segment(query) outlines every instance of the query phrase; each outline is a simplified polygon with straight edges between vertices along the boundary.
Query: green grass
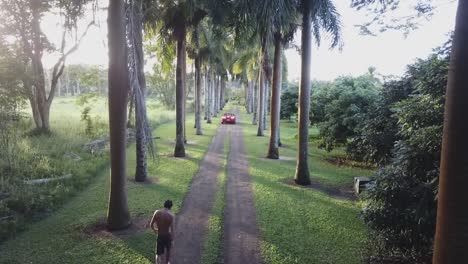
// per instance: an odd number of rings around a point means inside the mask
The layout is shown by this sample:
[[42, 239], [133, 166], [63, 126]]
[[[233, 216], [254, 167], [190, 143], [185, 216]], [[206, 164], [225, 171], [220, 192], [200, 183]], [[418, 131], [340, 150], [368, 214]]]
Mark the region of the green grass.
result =
[[[12, 195], [5, 200], [0, 200], [0, 217], [13, 216], [12, 220], [0, 221], [0, 242], [13, 234], [25, 229], [31, 223], [48, 215], [53, 211], [63, 205], [63, 203], [90, 183], [96, 175], [108, 166], [108, 155], [107, 151], [97, 155], [89, 153], [84, 147], [85, 144], [97, 138], [107, 135], [108, 129], [108, 108], [106, 98], [100, 97], [93, 101], [90, 113], [95, 127], [95, 132], [93, 136], [86, 135], [85, 126], [81, 119], [81, 108], [75, 103], [79, 97], [59, 97], [54, 100], [51, 110], [51, 133], [46, 135], [39, 135], [29, 136], [28, 133], [34, 126], [31, 118], [27, 118], [21, 122], [18, 128], [18, 132], [12, 141], [17, 142], [11, 145], [13, 165], [11, 169], [6, 169], [5, 159], [0, 159], [0, 190]], [[148, 103], [148, 113], [152, 126], [156, 127], [175, 118], [174, 111], [169, 111], [150, 99]], [[23, 181], [34, 179], [59, 177], [65, 175], [72, 175], [70, 179], [43, 185], [30, 186], [23, 184]], [[31, 115], [29, 108], [25, 108], [23, 113]], [[80, 160], [75, 160], [76, 156]]]
[[[244, 113], [241, 119], [244, 131], [244, 135], [253, 183], [253, 188], [257, 213], [257, 222], [261, 235], [261, 250], [265, 263], [273, 264], [302, 263], [359, 263], [363, 262], [361, 254], [366, 243], [368, 234], [365, 226], [359, 218], [359, 207], [354, 202], [333, 199], [318, 191], [291, 186], [283, 182], [294, 177], [296, 160], [268, 160], [263, 158], [267, 155], [268, 137], [268, 130], [265, 137], [256, 137], [256, 127], [251, 124], [251, 116]], [[311, 145], [310, 152], [311, 176], [324, 183], [336, 186], [347, 185], [352, 182], [352, 177], [371, 173], [370, 171], [336, 166], [325, 161], [327, 157], [335, 154], [322, 151]], [[283, 122], [281, 126], [281, 133], [282, 143], [287, 146], [280, 149], [280, 156], [296, 157], [296, 139], [297, 129], [295, 123]]]
[[[318, 147], [314, 140], [309, 146], [309, 162], [311, 177], [318, 180], [324, 184], [337, 187], [342, 186], [351, 186], [353, 182], [353, 178], [357, 176], [371, 176], [374, 172], [371, 170], [354, 167], [342, 166], [338, 166], [326, 160], [335, 157], [344, 157], [345, 153], [343, 148], [337, 148], [329, 153], [327, 151]], [[281, 121], [281, 142], [287, 146], [284, 148], [280, 148], [280, 156], [293, 157], [297, 157], [297, 142], [295, 138], [298, 132], [297, 123], [292, 121]], [[318, 128], [310, 128], [310, 135], [314, 136], [318, 136]], [[264, 148], [264, 152], [263, 156], [266, 156], [268, 148], [268, 140], [263, 141]], [[266, 131], [265, 137], [269, 138], [269, 131]], [[289, 163], [295, 164], [295, 161], [289, 161]], [[256, 135], [251, 132], [247, 132], [251, 135]], [[249, 116], [247, 120], [251, 119]]]
[[228, 154], [230, 150], [230, 139], [229, 134], [225, 139], [224, 146], [223, 161], [222, 170], [219, 176], [218, 180], [218, 184], [219, 188], [217, 192], [214, 204], [211, 215], [209, 220], [208, 229], [208, 233], [205, 241], [203, 254], [201, 260], [201, 264], [214, 264], [223, 263], [223, 229], [225, 197], [227, 172], [227, 168], [226, 166], [227, 162]]
[[[90, 236], [84, 233], [84, 229], [102, 219], [106, 216], [109, 189], [109, 169], [103, 169], [100, 173], [92, 175], [93, 181], [87, 188], [73, 198], [51, 216], [30, 226], [28, 230], [7, 241], [0, 245], [0, 263], [151, 263], [154, 259], [155, 236], [148, 230], [123, 238], [100, 237]], [[196, 172], [212, 138], [219, 120], [215, 119], [212, 125], [203, 124], [204, 136], [195, 136], [191, 121], [186, 122], [188, 128], [187, 135], [189, 140], [194, 142], [187, 147], [188, 159], [176, 159], [172, 157], [174, 145], [175, 125], [174, 121], [160, 126], [154, 131], [154, 135], [162, 138], [157, 140], [158, 160], [148, 162], [149, 174], [156, 184], [147, 185], [135, 184], [129, 180], [127, 185], [129, 206], [132, 216], [149, 220], [154, 210], [162, 206], [163, 200], [170, 199], [174, 200], [174, 211], [177, 212], [189, 187], [192, 177]], [[128, 164], [128, 177], [132, 180], [135, 163], [134, 145], [130, 145], [127, 152]], [[150, 119], [154, 118], [154, 113], [150, 111]]]

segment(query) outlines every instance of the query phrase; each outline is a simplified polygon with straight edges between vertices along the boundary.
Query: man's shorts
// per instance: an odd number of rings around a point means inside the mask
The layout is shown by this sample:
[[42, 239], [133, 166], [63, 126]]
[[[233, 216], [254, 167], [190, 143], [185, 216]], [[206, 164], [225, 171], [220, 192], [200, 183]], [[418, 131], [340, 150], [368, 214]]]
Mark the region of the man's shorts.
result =
[[171, 248], [171, 241], [172, 243], [171, 235], [169, 234], [159, 234], [157, 238], [156, 255], [160, 255], [164, 254], [165, 250], [168, 250], [168, 252]]

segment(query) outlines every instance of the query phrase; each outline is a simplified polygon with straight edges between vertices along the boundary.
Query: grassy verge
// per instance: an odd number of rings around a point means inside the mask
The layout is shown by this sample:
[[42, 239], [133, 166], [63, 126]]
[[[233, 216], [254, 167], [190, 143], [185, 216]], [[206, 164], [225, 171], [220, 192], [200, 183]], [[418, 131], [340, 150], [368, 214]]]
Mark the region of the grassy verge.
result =
[[[109, 187], [109, 170], [106, 169], [94, 176], [93, 182], [84, 190], [74, 197], [53, 215], [41, 221], [34, 224], [26, 231], [0, 245], [0, 263], [152, 263], [154, 259], [155, 236], [147, 229], [124, 237], [108, 236], [91, 236], [83, 231], [106, 216]], [[164, 200], [171, 198], [174, 202], [174, 212], [178, 211], [191, 181], [192, 177], [198, 169], [200, 161], [206, 152], [213, 136], [219, 120], [215, 119], [212, 125], [203, 124], [204, 136], [195, 136], [190, 122], [187, 122], [187, 136], [192, 143], [187, 146], [188, 159], [176, 159], [172, 157], [174, 145], [175, 123], [171, 122], [161, 125], [154, 132], [154, 136], [161, 136], [157, 143], [159, 159], [148, 162], [149, 174], [155, 184], [136, 184], [132, 182], [135, 155], [133, 145], [128, 150], [128, 201], [133, 219], [149, 220], [154, 210], [161, 207]]]
[[[324, 184], [337, 187], [346, 186], [352, 186], [353, 178], [357, 176], [370, 176], [374, 173], [372, 170], [347, 166], [339, 166], [329, 161], [331, 159], [345, 156], [344, 148], [337, 148], [330, 152], [320, 148], [318, 148], [316, 140], [312, 140], [309, 146], [309, 161], [311, 177], [318, 180]], [[297, 157], [297, 142], [296, 138], [298, 131], [298, 127], [296, 122], [283, 120], [281, 123], [281, 139], [285, 147], [280, 149], [280, 156], [295, 158]], [[262, 156], [266, 156], [268, 148], [268, 140], [264, 140], [262, 145], [266, 146], [259, 149], [265, 152]], [[317, 137], [319, 132], [317, 128], [310, 128], [310, 135], [313, 137]], [[269, 137], [269, 131], [266, 131], [265, 139]], [[252, 120], [249, 115], [246, 120]], [[246, 132], [253, 136], [253, 132]], [[295, 164], [295, 160], [289, 162]]]
[[[86, 133], [86, 123], [81, 120], [81, 107], [76, 104], [79, 97], [59, 97], [54, 100], [51, 111], [51, 133], [44, 135], [27, 135], [33, 127], [32, 121], [28, 118], [17, 124], [16, 130], [9, 135], [11, 143], [5, 147], [5, 140], [0, 140], [0, 154], [9, 153], [4, 157], [0, 155], [0, 241], [4, 240], [18, 232], [24, 230], [32, 223], [49, 215], [76, 194], [91, 183], [96, 175], [101, 173], [108, 165], [108, 153], [106, 149], [98, 154], [93, 154], [85, 148], [85, 144], [108, 134], [107, 100], [102, 97], [96, 98], [91, 105], [89, 114], [92, 124], [90, 128], [91, 133]], [[175, 118], [173, 111], [164, 110], [162, 106], [150, 100], [148, 104], [148, 113], [154, 128]], [[71, 178], [40, 185], [29, 185], [24, 183], [25, 181], [45, 178], [56, 178], [69, 175]], [[11, 160], [10, 164], [5, 163], [6, 157]], [[2, 193], [6, 194], [6, 198], [2, 200]], [[0, 138], [5, 139], [4, 133]], [[24, 110], [26, 114], [30, 110]]]
[[210, 216], [208, 228], [208, 234], [205, 241], [204, 249], [201, 261], [202, 264], [214, 264], [223, 263], [223, 254], [222, 256], [223, 248], [223, 222], [225, 198], [226, 185], [227, 169], [226, 165], [227, 163], [228, 154], [230, 150], [230, 138], [229, 133], [224, 142], [223, 165], [222, 170], [219, 176], [218, 186], [219, 186], [212, 211], [212, 215]]
[[[267, 132], [265, 137], [256, 137], [256, 127], [250, 124], [251, 116], [244, 113], [241, 120], [243, 126], [245, 143], [250, 166], [250, 173], [252, 177], [258, 225], [261, 233], [261, 243], [262, 253], [265, 263], [275, 264], [298, 263], [362, 263], [361, 251], [365, 246], [368, 234], [366, 228], [359, 218], [359, 208], [354, 202], [333, 199], [318, 191], [296, 187], [283, 183], [294, 176], [296, 159], [270, 160], [262, 158], [266, 156], [269, 136]], [[334, 153], [327, 153], [312, 146], [310, 150], [311, 176], [324, 183], [339, 186], [349, 184], [353, 176], [358, 176], [371, 171], [342, 167], [338, 167], [326, 162], [326, 157]], [[280, 156], [296, 157], [296, 138], [297, 130], [294, 123], [285, 122], [281, 123], [281, 135], [284, 148], [280, 148]]]

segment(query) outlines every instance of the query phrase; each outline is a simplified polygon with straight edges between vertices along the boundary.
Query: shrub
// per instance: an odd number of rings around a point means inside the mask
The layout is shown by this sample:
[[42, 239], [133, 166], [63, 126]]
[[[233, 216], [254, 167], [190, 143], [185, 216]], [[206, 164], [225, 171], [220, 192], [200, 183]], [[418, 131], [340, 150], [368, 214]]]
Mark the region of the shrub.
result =
[[356, 78], [352, 77], [341, 77], [330, 83], [318, 87], [312, 94], [312, 123], [317, 125], [322, 140], [319, 146], [324, 148], [329, 151], [333, 149], [337, 146], [346, 145], [349, 139], [355, 136], [359, 133], [358, 127], [363, 120], [364, 115], [372, 109], [377, 100], [380, 87], [379, 81], [373, 75], [368, 74]]
[[280, 119], [291, 119], [293, 115], [294, 116], [297, 115], [298, 109], [298, 87], [296, 86], [291, 86], [286, 89], [282, 92], [281, 99]]
[[399, 138], [393, 150], [394, 154], [390, 164], [378, 171], [376, 186], [367, 195], [367, 205], [363, 211], [363, 219], [373, 231], [376, 241], [374, 248], [378, 254], [386, 256], [397, 256], [408, 263], [425, 263], [430, 261], [436, 220], [436, 193], [438, 186], [439, 165], [442, 135], [445, 88], [447, 83], [448, 53], [434, 55], [425, 60], [421, 60], [409, 67], [405, 79], [409, 89], [413, 91], [409, 97], [394, 105], [394, 109], [397, 125]]

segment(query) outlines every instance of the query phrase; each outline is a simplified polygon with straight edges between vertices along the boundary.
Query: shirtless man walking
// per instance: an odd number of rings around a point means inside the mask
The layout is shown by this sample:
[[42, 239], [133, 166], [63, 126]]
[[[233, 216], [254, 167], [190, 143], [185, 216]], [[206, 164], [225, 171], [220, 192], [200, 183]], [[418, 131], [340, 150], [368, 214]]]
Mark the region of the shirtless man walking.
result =
[[[152, 218], [150, 225], [151, 229], [157, 234], [156, 257], [157, 264], [162, 264], [164, 263], [169, 264], [170, 258], [170, 252], [172, 245], [173, 238], [175, 230], [175, 217], [170, 210], [171, 210], [173, 204], [171, 200], [166, 200], [164, 204], [164, 208], [160, 210], [156, 210]], [[162, 256], [165, 252], [166, 254], [165, 262], [163, 262], [163, 258]]]

